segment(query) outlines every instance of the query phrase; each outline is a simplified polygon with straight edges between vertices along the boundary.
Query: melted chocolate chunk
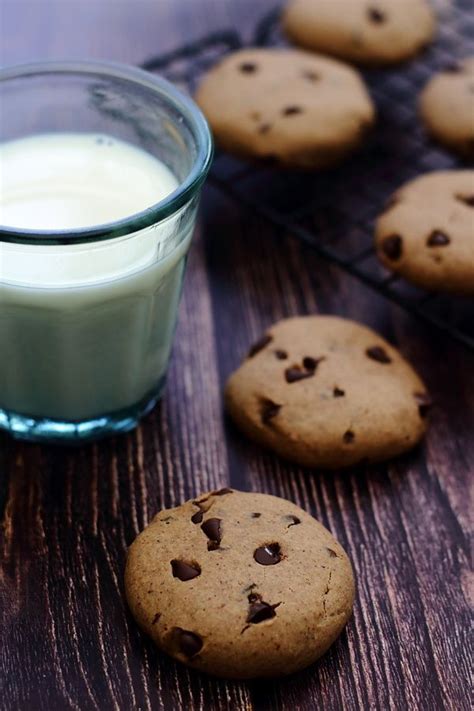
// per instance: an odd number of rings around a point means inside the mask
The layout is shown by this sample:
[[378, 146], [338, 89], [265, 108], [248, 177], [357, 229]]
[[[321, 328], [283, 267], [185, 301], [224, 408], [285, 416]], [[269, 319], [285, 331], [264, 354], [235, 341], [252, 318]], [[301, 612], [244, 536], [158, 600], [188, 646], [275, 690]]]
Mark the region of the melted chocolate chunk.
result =
[[216, 550], [220, 546], [222, 535], [221, 519], [215, 518], [209, 518], [201, 525], [201, 529], [209, 539], [208, 546], [208, 550]]
[[[270, 619], [274, 618], [276, 616], [275, 609], [276, 606], [267, 603], [260, 600], [255, 601], [250, 603], [249, 609], [247, 617], [247, 622], [251, 624], [257, 624]], [[256, 597], [254, 596], [248, 596], [251, 597]]]
[[398, 235], [391, 235], [383, 240], [382, 245], [382, 250], [386, 257], [393, 261], [396, 261], [400, 259], [402, 255], [403, 244], [402, 237]]
[[385, 13], [376, 7], [370, 7], [367, 12], [368, 19], [375, 24], [380, 24], [385, 22], [387, 18]]
[[154, 625], [158, 622], [161, 616], [161, 613], [156, 613], [154, 616], [151, 624]]
[[288, 383], [293, 383], [313, 375], [312, 373], [310, 374], [302, 370], [297, 366], [295, 367], [287, 368], [285, 371], [285, 378]]
[[260, 518], [262, 514], [258, 512], [255, 512], [251, 514], [251, 517], [254, 518]]
[[248, 74], [252, 74], [256, 73], [257, 69], [257, 65], [254, 63], [249, 62], [245, 62], [239, 65], [239, 70], [243, 73]]
[[451, 240], [445, 233], [439, 230], [434, 230], [429, 236], [426, 243], [428, 247], [434, 247], [445, 246], [449, 244]]
[[197, 655], [203, 646], [203, 641], [200, 636], [193, 632], [177, 628], [176, 631], [176, 636], [180, 652], [189, 659]]
[[350, 430], [349, 430], [344, 433], [343, 438], [344, 443], [349, 444], [353, 443], [355, 439], [355, 434]]
[[269, 399], [263, 399], [260, 404], [260, 412], [261, 420], [264, 425], [268, 425], [272, 422], [270, 421], [277, 416], [282, 406], [276, 403]]
[[391, 363], [391, 359], [386, 352], [385, 349], [379, 346], [375, 346], [367, 349], [366, 354], [369, 358], [378, 362], [385, 364]]
[[474, 207], [474, 194], [472, 195], [456, 195], [456, 199], [464, 204], [469, 207]]
[[299, 366], [295, 366], [285, 369], [285, 377], [286, 381], [290, 384], [313, 376], [315, 371], [310, 371], [302, 370]]
[[255, 561], [261, 565], [274, 565], [280, 562], [282, 558], [281, 549], [279, 543], [272, 543], [260, 547], [256, 549], [254, 553], [254, 557]]
[[276, 358], [280, 360], [284, 360], [288, 358], [288, 354], [286, 351], [282, 350], [276, 350], [275, 353]]
[[[202, 522], [204, 514], [204, 512], [201, 508], [200, 510], [193, 514], [191, 518], [192, 523], [197, 524]], [[193, 505], [197, 505], [199, 504], [195, 504]]]
[[252, 346], [248, 354], [249, 359], [254, 356], [259, 352], [265, 348], [274, 338], [268, 334], [266, 334], [258, 341]]
[[336, 399], [337, 398], [345, 396], [345, 391], [341, 389], [336, 386], [333, 390], [333, 395]]
[[301, 107], [294, 105], [286, 107], [285, 107], [282, 112], [284, 116], [292, 116], [297, 115], [303, 113], [303, 109]]
[[418, 405], [419, 414], [422, 419], [426, 418], [433, 405], [433, 402], [431, 398], [428, 393], [415, 393], [414, 398]]
[[288, 528], [295, 525], [301, 524], [301, 520], [297, 517], [293, 515], [287, 515], [286, 518], [290, 523], [289, 522]]
[[172, 575], [182, 581], [188, 581], [193, 579], [201, 574], [201, 569], [199, 565], [195, 563], [188, 563], [184, 561], [176, 559], [171, 560]]
[[337, 556], [336, 552], [332, 549], [330, 548], [326, 548], [331, 558], [332, 557], [337, 557]]

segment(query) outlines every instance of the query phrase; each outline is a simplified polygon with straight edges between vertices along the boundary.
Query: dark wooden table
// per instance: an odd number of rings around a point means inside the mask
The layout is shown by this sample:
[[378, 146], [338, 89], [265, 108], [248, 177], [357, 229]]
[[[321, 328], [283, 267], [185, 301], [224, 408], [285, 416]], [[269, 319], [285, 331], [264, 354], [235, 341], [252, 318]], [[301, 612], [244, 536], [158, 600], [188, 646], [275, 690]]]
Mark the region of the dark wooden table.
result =
[[[331, 268], [290, 238], [278, 239], [271, 228], [247, 217], [209, 188], [205, 195], [201, 223], [191, 256], [167, 392], [162, 402], [134, 434], [73, 450], [20, 444], [0, 435], [0, 709], [30, 710], [229, 709], [377, 709], [468, 710], [469, 545], [469, 501], [467, 479], [474, 470], [474, 362], [469, 353], [429, 331], [336, 268]], [[174, 505], [203, 490], [228, 485], [282, 495], [307, 508], [332, 530], [351, 555], [359, 584], [354, 616], [343, 636], [317, 665], [288, 679], [262, 683], [226, 683], [191, 672], [158, 653], [132, 621], [124, 603], [122, 584], [126, 547], [160, 508]], [[272, 321], [288, 315], [321, 311], [353, 317], [382, 331], [415, 363], [438, 403], [426, 442], [411, 454], [385, 465], [338, 473], [304, 471], [283, 462], [246, 441], [222, 416], [222, 384], [249, 346]], [[66, 56], [108, 58], [134, 63], [224, 25], [248, 29], [273, 4], [272, 0], [1, 0], [2, 63]]]

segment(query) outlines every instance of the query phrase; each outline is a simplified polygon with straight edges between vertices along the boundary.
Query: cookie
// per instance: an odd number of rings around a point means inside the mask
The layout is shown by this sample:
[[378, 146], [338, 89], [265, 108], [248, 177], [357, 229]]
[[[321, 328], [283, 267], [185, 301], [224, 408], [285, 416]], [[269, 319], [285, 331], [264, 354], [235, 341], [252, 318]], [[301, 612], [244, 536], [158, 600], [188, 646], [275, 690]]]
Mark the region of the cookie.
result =
[[367, 131], [374, 124], [375, 110], [362, 79], [355, 70], [335, 60], [297, 50], [277, 49], [252, 49], [237, 52], [228, 56], [205, 76], [196, 94], [197, 101], [209, 121], [217, 142], [223, 149], [235, 154], [276, 161], [285, 165], [303, 168], [322, 168], [337, 162], [361, 143]]
[[176, 508], [160, 512], [134, 542], [129, 550], [125, 576], [126, 595], [131, 610], [138, 623], [160, 648], [176, 659], [196, 669], [218, 676], [240, 679], [286, 675], [309, 665], [324, 653], [340, 634], [351, 613], [354, 595], [353, 573], [347, 555], [329, 531], [307, 513], [292, 503], [274, 496], [223, 489], [203, 495]]
[[474, 56], [460, 62], [452, 64], [436, 75], [430, 80], [422, 92], [420, 99], [420, 111], [422, 119], [429, 134], [450, 149], [469, 159], [474, 159]]
[[249, 437], [285, 458], [309, 467], [337, 468], [386, 459], [408, 450], [420, 440], [426, 429], [426, 417], [430, 402], [424, 385], [412, 368], [395, 349], [369, 328], [348, 320], [329, 316], [307, 316], [286, 319], [272, 326], [258, 343], [253, 346], [243, 364], [229, 378], [225, 392], [226, 407], [234, 421]]
[[284, 28], [291, 39], [297, 44], [309, 49], [323, 52], [353, 62], [372, 65], [384, 65], [399, 62], [410, 58], [415, 55], [431, 41], [435, 30], [435, 20], [427, 0], [290, 0], [283, 17]]
[[440, 171], [426, 174], [405, 185], [395, 193], [389, 201], [386, 211], [380, 216], [376, 224], [376, 245], [379, 258], [386, 267], [415, 284], [431, 291], [444, 291], [474, 296], [474, 170], [461, 170], [456, 171]]

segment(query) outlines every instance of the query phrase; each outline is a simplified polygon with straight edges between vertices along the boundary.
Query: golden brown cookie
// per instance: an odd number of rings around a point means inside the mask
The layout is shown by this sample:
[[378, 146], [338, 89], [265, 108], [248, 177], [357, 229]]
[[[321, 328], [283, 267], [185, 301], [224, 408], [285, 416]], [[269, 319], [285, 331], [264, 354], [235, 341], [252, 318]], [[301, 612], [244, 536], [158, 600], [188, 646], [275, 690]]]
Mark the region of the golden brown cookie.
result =
[[251, 49], [232, 53], [205, 76], [196, 94], [196, 100], [207, 117], [219, 145], [231, 153], [265, 159], [272, 159], [286, 165], [304, 168], [321, 168], [337, 162], [360, 144], [375, 118], [375, 110], [361, 77], [354, 69], [335, 60], [297, 50], [279, 49]]
[[385, 266], [415, 284], [430, 290], [474, 295], [474, 170], [461, 170], [457, 171], [439, 171], [423, 175], [400, 188], [391, 198], [386, 210], [379, 218], [376, 225], [376, 244], [378, 256]]
[[431, 41], [435, 30], [435, 20], [429, 4], [426, 0], [290, 0], [284, 15], [283, 22], [286, 32], [295, 43], [311, 50], [319, 51], [358, 63], [379, 65], [395, 63], [408, 59], [415, 55]]
[[251, 350], [248, 357], [228, 381], [225, 392], [226, 408], [236, 423], [253, 440], [272, 449], [283, 457], [309, 467], [339, 468], [367, 461], [385, 460], [412, 448], [424, 435], [429, 399], [424, 385], [412, 368], [392, 346], [370, 329], [355, 322], [331, 316], [307, 316], [286, 319], [272, 326], [265, 335]]
[[191, 667], [219, 676], [239, 679], [286, 675], [309, 665], [322, 655], [339, 635], [351, 614], [354, 595], [354, 582], [350, 562], [342, 547], [320, 523], [294, 504], [274, 496], [223, 489], [203, 495], [176, 508], [160, 512], [134, 542], [129, 551], [125, 576], [125, 586], [128, 603], [136, 620], [162, 650]]
[[420, 97], [420, 108], [421, 116], [428, 132], [436, 139], [452, 150], [470, 159], [474, 159], [474, 56], [454, 64], [437, 74], [428, 82]]

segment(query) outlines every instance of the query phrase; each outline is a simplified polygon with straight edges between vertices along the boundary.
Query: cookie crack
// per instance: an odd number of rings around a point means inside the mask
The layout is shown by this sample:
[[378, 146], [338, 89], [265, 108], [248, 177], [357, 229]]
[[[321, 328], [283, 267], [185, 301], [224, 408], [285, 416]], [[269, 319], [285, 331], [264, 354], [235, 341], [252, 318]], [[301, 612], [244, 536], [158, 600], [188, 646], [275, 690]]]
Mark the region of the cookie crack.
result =
[[324, 616], [327, 616], [326, 603], [326, 598], [330, 591], [330, 587], [332, 575], [333, 574], [333, 570], [332, 568], [329, 572], [325, 591], [323, 594], [323, 606]]

